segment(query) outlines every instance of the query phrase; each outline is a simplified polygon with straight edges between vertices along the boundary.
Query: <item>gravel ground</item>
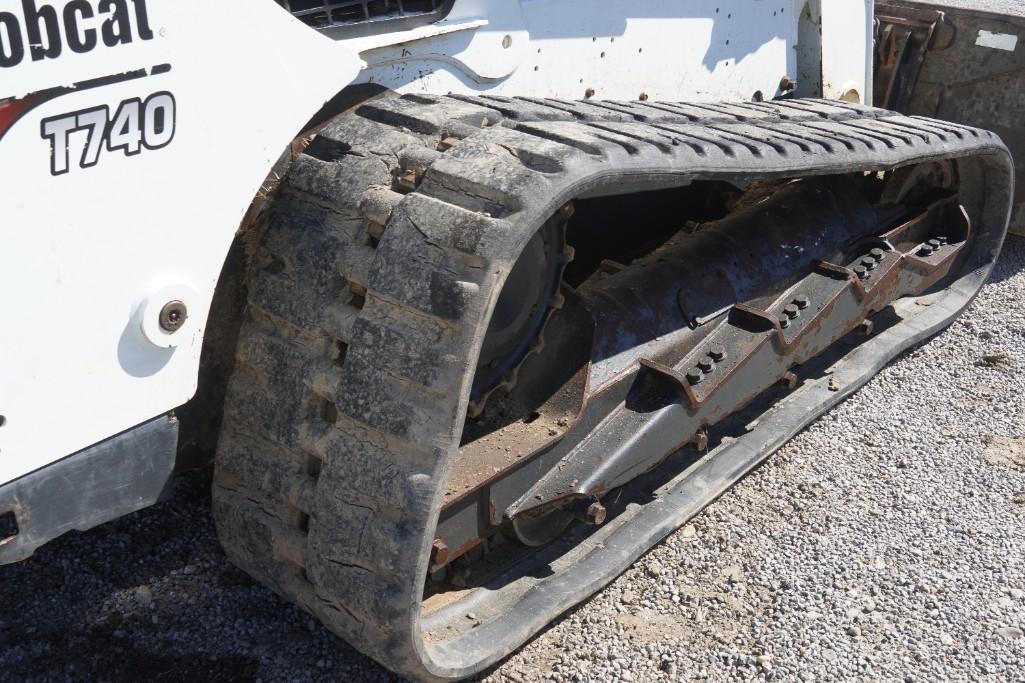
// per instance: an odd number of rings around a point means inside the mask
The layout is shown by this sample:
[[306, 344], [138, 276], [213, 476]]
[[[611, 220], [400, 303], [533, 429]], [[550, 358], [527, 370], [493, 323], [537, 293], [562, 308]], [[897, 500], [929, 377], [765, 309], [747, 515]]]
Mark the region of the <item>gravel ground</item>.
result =
[[[1025, 239], [1011, 239], [989, 285], [967, 315], [931, 343], [895, 362], [859, 393], [805, 431], [753, 475], [654, 550], [594, 599], [569, 613], [487, 677], [486, 681], [815, 680], [1025, 680], [1025, 406]], [[0, 569], [0, 680], [297, 680], [389, 681], [391, 676], [231, 566], [220, 551], [209, 515], [208, 473], [183, 475], [172, 501], [92, 531], [63, 537], [24, 563]]]

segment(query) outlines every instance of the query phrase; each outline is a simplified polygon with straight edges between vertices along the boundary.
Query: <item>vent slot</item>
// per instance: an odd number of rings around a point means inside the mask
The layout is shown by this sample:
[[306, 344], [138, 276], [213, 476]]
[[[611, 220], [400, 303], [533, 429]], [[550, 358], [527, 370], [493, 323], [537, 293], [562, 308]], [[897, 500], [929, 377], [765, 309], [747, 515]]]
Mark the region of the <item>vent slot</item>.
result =
[[447, 11], [450, 2], [443, 0], [278, 0], [281, 5], [299, 19], [308, 25], [318, 29], [351, 26], [394, 20], [421, 19], [416, 23], [428, 23], [441, 19]]

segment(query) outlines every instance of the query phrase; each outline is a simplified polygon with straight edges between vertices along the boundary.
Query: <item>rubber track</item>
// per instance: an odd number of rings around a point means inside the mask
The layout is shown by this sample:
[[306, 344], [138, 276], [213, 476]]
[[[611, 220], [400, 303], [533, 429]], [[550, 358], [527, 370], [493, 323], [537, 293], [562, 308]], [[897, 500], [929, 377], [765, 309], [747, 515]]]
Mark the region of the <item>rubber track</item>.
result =
[[[395, 671], [422, 681], [471, 676], [514, 650], [550, 619], [612, 579], [641, 551], [610, 557], [602, 570], [526, 615], [513, 606], [502, 617], [452, 642], [424, 642], [420, 626], [420, 606], [430, 547], [453, 456], [457, 450], [476, 358], [491, 308], [516, 256], [537, 227], [569, 199], [615, 186], [642, 189], [681, 184], [690, 180], [793, 176], [883, 169], [922, 160], [975, 155], [993, 186], [1005, 185], [1006, 149], [990, 132], [848, 104], [815, 100], [736, 104], [615, 103], [476, 97], [403, 97], [372, 102], [331, 122], [292, 168], [271, 211], [251, 274], [250, 301], [230, 386], [214, 484], [214, 513], [222, 542], [232, 562], [317, 617], [357, 648]], [[980, 210], [996, 226], [1002, 210], [999, 196]]]

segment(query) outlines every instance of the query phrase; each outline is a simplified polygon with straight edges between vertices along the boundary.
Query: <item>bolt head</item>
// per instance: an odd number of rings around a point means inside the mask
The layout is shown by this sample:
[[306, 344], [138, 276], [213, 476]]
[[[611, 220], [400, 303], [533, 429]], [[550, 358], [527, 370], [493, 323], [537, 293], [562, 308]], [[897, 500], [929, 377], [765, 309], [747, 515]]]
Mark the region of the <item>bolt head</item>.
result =
[[714, 345], [710, 348], [709, 355], [714, 361], [719, 362], [726, 358], [726, 350], [724, 346], [716, 344], [718, 345]]
[[585, 515], [587, 523], [593, 525], [600, 525], [606, 520], [607, 514], [606, 508], [598, 502], [592, 502], [587, 509]]
[[696, 368], [690, 368], [686, 373], [686, 378], [691, 385], [698, 384], [702, 379], [702, 373], [700, 369]]
[[596, 91], [592, 88], [587, 88], [585, 92], [585, 96], [586, 98], [590, 98], [594, 96]]
[[166, 332], [173, 333], [180, 329], [185, 323], [188, 317], [186, 305], [182, 301], [176, 300], [167, 303], [161, 310], [159, 316], [159, 326]]
[[441, 565], [447, 563], [449, 556], [449, 549], [446, 543], [441, 538], [436, 538], [433, 542], [431, 550], [431, 555], [430, 560], [432, 564]]
[[705, 373], [709, 373], [713, 370], [714, 366], [713, 360], [709, 357], [705, 357], [698, 361], [698, 367], [701, 371]]
[[940, 247], [941, 243], [939, 239], [934, 238], [928, 240], [927, 243], [929, 246], [935, 249]]
[[810, 305], [810, 298], [806, 295], [801, 294], [794, 297], [793, 303], [797, 306], [798, 309], [807, 309]]
[[785, 328], [789, 327], [790, 323], [790, 318], [785, 315], [786, 314], [782, 314], [778, 316], [778, 321], [781, 328]]
[[796, 318], [799, 314], [799, 307], [795, 304], [787, 304], [783, 310], [785, 316], [791, 319]]
[[638, 100], [642, 101], [646, 101], [649, 99], [649, 95], [644, 92], [640, 93]]
[[853, 269], [854, 273], [861, 279], [866, 279], [868, 276], [868, 270], [862, 265], [856, 265]]
[[870, 256], [877, 262], [882, 260], [885, 255], [885, 251], [882, 249], [877, 247], [870, 250]]
[[928, 245], [923, 245], [919, 250], [917, 255], [925, 257], [932, 255], [934, 251], [933, 247]]

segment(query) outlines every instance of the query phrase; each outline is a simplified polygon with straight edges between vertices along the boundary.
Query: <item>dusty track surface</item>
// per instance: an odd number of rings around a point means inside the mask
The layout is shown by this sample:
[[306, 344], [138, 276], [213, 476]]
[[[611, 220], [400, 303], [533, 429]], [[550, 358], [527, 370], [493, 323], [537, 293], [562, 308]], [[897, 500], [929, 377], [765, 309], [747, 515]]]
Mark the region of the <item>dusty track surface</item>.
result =
[[[837, 680], [873, 676], [886, 680], [1011, 680], [1025, 677], [1025, 367], [1025, 239], [1012, 237], [990, 282], [970, 311], [947, 332], [891, 365], [865, 389], [804, 432], [766, 464], [589, 602], [574, 610], [489, 675], [486, 681], [765, 679]], [[324, 680], [387, 681], [392, 677], [227, 563], [219, 548], [209, 514], [209, 477], [201, 472], [180, 478], [172, 501], [85, 534], [71, 534], [46, 547], [26, 563], [0, 569], [0, 680]]]

